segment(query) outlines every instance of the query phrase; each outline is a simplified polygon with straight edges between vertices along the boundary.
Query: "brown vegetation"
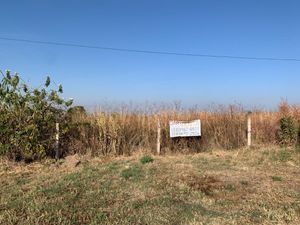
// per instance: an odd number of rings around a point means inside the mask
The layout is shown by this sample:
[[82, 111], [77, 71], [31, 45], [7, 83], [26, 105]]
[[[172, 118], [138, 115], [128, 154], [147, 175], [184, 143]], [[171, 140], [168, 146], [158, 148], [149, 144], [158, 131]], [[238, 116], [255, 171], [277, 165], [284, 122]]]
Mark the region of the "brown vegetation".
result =
[[[93, 114], [77, 113], [72, 119], [75, 128], [68, 133], [69, 137], [66, 148], [73, 153], [87, 153], [89, 150], [92, 155], [131, 155], [132, 153], [143, 149], [151, 152], [155, 152], [158, 120], [161, 125], [161, 141], [162, 153], [189, 152], [200, 152], [209, 150], [214, 148], [225, 149], [236, 149], [246, 145], [246, 116], [247, 112], [239, 105], [231, 105], [227, 107], [223, 106], [212, 107], [211, 110], [201, 111], [198, 109], [187, 110], [173, 109], [164, 109], [160, 110], [156, 108], [149, 110], [134, 110], [124, 107], [119, 111], [99, 110]], [[298, 123], [300, 120], [300, 108], [295, 106], [289, 106], [286, 102], [282, 102], [279, 107], [278, 111], [270, 111], [254, 110], [252, 114], [252, 142], [254, 146], [271, 145], [279, 144], [278, 136], [279, 124], [280, 119], [286, 115], [290, 115]], [[202, 129], [202, 138], [169, 138], [169, 120], [179, 120], [186, 121], [195, 119], [201, 119]]]

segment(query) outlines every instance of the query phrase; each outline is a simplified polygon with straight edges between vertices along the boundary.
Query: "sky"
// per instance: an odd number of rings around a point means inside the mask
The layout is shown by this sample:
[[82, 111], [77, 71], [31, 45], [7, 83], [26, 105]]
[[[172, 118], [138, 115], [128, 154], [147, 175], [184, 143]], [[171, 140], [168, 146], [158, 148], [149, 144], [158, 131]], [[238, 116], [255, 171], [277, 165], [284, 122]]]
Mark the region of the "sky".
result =
[[[73, 44], [144, 50], [200, 54], [226, 55], [256, 57], [295, 58], [300, 59], [300, 0], [199, 0], [195, 1], [183, 0], [97, 0], [74, 0], [70, 1], [62, 0], [1, 0], [0, 27], [0, 37], [42, 41], [61, 42]], [[287, 99], [290, 103], [296, 104], [300, 103], [300, 61], [267, 61], [196, 57], [125, 52], [27, 43], [4, 40], [0, 40], [0, 69], [19, 73], [23, 79], [34, 85], [42, 84], [48, 74], [56, 84], [64, 85], [64, 98], [74, 98], [76, 104], [89, 107], [107, 102], [123, 103], [130, 102], [140, 103], [147, 102], [168, 102], [179, 101], [184, 105], [200, 105], [241, 103], [247, 107], [254, 106], [273, 108], [283, 99]]]

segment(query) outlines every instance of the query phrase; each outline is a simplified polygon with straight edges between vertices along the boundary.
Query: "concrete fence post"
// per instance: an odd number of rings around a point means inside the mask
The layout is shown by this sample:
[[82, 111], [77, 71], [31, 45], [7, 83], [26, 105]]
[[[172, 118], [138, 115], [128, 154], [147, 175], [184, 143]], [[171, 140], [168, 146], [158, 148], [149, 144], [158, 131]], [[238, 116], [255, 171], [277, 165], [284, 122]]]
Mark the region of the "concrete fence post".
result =
[[249, 111], [247, 114], [247, 146], [250, 147], [251, 145], [251, 133], [252, 129], [251, 124], [252, 126], [251, 121], [251, 114], [253, 114]]
[[56, 128], [55, 143], [55, 151], [56, 149], [55, 155], [55, 159], [58, 160], [59, 158], [59, 123], [56, 123]]
[[161, 130], [160, 121], [158, 118], [157, 123], [157, 154], [160, 155], [161, 145], [160, 140], [161, 142]]

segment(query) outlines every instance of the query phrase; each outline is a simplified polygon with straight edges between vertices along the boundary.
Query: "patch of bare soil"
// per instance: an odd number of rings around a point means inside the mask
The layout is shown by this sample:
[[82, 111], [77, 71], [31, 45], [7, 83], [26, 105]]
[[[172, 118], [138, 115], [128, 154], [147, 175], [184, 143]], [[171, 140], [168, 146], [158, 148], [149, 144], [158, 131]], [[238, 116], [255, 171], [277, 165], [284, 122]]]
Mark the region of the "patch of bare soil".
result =
[[202, 176], [194, 174], [190, 174], [186, 176], [183, 176], [180, 178], [181, 182], [185, 183], [186, 184], [193, 190], [200, 191], [207, 195], [212, 196], [215, 190], [222, 188], [223, 186], [222, 182], [216, 177], [211, 175], [202, 175]]

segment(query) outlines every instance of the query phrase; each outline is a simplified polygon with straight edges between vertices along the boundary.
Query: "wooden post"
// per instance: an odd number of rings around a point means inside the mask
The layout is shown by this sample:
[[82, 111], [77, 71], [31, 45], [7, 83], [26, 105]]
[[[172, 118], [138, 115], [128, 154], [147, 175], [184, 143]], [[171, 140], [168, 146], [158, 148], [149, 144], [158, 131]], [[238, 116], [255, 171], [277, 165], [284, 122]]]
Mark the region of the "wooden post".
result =
[[157, 127], [157, 154], [160, 155], [161, 145], [160, 141], [161, 137], [161, 128], [159, 119], [158, 118]]
[[251, 112], [249, 111], [247, 115], [247, 146], [250, 147], [251, 145]]
[[56, 128], [55, 143], [56, 152], [55, 157], [57, 161], [59, 158], [59, 123], [56, 123]]

